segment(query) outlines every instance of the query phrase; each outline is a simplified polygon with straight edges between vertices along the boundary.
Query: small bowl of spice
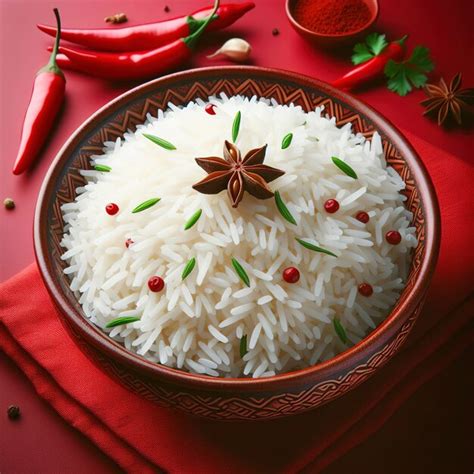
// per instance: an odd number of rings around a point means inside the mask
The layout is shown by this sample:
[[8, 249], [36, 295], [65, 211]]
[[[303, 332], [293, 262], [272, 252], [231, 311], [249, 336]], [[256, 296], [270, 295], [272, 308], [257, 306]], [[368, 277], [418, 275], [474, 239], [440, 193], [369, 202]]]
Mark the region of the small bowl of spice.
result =
[[286, 0], [286, 12], [290, 22], [297, 32], [307, 39], [319, 45], [327, 47], [340, 46], [351, 43], [364, 36], [377, 19], [379, 11], [378, 0]]

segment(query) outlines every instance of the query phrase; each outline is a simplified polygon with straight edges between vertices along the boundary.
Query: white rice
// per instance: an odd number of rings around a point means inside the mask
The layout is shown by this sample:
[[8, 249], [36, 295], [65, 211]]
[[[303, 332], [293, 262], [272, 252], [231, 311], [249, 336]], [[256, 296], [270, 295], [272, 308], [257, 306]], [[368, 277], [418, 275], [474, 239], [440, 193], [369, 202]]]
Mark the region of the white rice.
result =
[[[196, 373], [213, 376], [236, 377], [241, 376], [264, 377], [308, 366], [332, 357], [347, 348], [337, 336], [332, 322], [338, 317], [351, 344], [357, 343], [386, 317], [404, 285], [410, 262], [410, 251], [417, 243], [411, 213], [404, 208], [403, 181], [395, 170], [386, 167], [380, 137], [376, 132], [371, 141], [350, 132], [350, 123], [338, 129], [333, 118], [325, 117], [320, 108], [306, 114], [298, 105], [282, 106], [266, 99], [230, 97], [208, 98], [216, 107], [217, 115], [206, 114], [201, 99], [182, 108], [169, 104], [170, 109], [146, 120], [134, 133], [126, 133], [123, 139], [105, 143], [104, 154], [93, 157], [93, 163], [111, 166], [111, 172], [83, 171], [88, 183], [77, 190], [77, 200], [62, 207], [66, 227], [62, 244], [72, 289], [76, 294], [87, 317], [125, 347], [152, 361]], [[280, 216], [273, 199], [259, 201], [247, 193], [237, 209], [232, 208], [225, 192], [215, 195], [202, 195], [191, 187], [207, 174], [193, 161], [196, 156], [222, 156], [224, 139], [231, 139], [232, 122], [238, 110], [243, 115], [236, 144], [242, 152], [268, 144], [265, 163], [284, 170], [286, 174], [269, 184], [271, 190], [278, 190], [298, 225], [290, 224]], [[333, 155], [347, 162], [358, 174], [357, 181], [343, 174], [330, 160]], [[295, 236], [336, 253], [337, 258], [308, 250], [295, 241]], [[140, 321], [106, 330], [105, 325], [113, 319], [128, 315], [140, 316]], [[294, 285], [282, 280], [282, 270], [291, 265], [298, 268], [302, 278]], [[173, 142], [177, 150], [165, 150], [142, 136], [143, 131]], [[251, 287], [247, 288], [233, 270], [231, 259], [236, 257], [249, 275]], [[146, 283], [151, 275], [163, 276], [166, 287], [159, 293], [150, 292]], [[153, 196], [162, 200], [148, 210], [133, 214], [131, 209]], [[402, 241], [397, 247], [386, 243], [384, 235], [390, 229], [400, 230]], [[196, 268], [183, 282], [180, 275], [188, 259], [196, 257]], [[356, 287], [364, 281], [375, 287], [372, 297], [361, 297]], [[325, 213], [324, 202], [331, 198], [339, 200], [340, 208], [335, 214]], [[204, 212], [192, 228], [184, 232], [184, 223], [200, 208]], [[359, 209], [368, 212], [371, 218], [366, 225], [353, 218]], [[104, 207], [112, 201], [121, 209], [116, 216], [107, 215]], [[280, 149], [283, 136], [293, 133], [292, 144], [285, 150]], [[247, 354], [241, 358], [240, 345], [242, 336], [247, 335]], [[124, 246], [128, 237], [134, 242], [128, 249]]]

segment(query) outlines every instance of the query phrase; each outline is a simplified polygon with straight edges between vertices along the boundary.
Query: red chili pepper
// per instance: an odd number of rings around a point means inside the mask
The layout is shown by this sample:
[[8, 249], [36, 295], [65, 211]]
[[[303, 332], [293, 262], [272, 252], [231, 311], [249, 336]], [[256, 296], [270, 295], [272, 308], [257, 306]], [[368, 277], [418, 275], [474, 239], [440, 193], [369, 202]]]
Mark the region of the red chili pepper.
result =
[[[139, 51], [153, 49], [167, 44], [173, 41], [193, 34], [202, 26], [211, 12], [212, 7], [206, 7], [195, 12], [190, 16], [184, 16], [157, 22], [121, 28], [75, 29], [62, 29], [62, 39], [74, 43], [100, 51]], [[255, 6], [252, 1], [240, 4], [229, 4], [221, 5], [216, 12], [217, 16], [208, 27], [209, 31], [222, 29], [230, 25]], [[50, 35], [55, 37], [55, 27], [38, 24], [37, 28]]]
[[[74, 67], [74, 64], [66, 55], [62, 54], [58, 54], [56, 57], [56, 62], [61, 69], [79, 71], [80, 73], [80, 70]], [[48, 51], [52, 51], [53, 47], [48, 47]]]
[[49, 60], [48, 64], [39, 70], [35, 79], [32, 93], [24, 121], [19, 150], [13, 169], [13, 174], [18, 175], [25, 171], [31, 164], [43, 145], [53, 124], [62, 103], [64, 96], [66, 82], [64, 75], [56, 62], [56, 55], [58, 50], [61, 31], [60, 19], [58, 10], [55, 7], [54, 11], [57, 23], [57, 32], [54, 48]]
[[335, 87], [341, 89], [353, 89], [368, 81], [383, 75], [385, 66], [390, 59], [397, 60], [401, 59], [405, 53], [404, 44], [407, 36], [404, 37], [387, 45], [385, 49], [378, 55], [356, 67], [340, 78], [330, 83]]
[[215, 0], [215, 5], [214, 9], [199, 29], [187, 37], [176, 40], [166, 45], [148, 51], [116, 53], [100, 52], [61, 47], [59, 51], [68, 57], [74, 70], [80, 71], [95, 76], [112, 80], [141, 79], [153, 77], [180, 65], [190, 58], [194, 47], [218, 8], [219, 0]]

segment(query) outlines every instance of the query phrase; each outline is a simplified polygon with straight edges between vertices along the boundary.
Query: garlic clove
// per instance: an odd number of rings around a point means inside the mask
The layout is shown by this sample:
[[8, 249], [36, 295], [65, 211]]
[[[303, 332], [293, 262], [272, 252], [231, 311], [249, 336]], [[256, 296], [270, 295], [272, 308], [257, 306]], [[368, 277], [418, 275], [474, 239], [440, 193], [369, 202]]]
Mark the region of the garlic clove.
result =
[[242, 62], [248, 59], [250, 55], [251, 51], [251, 45], [246, 41], [240, 38], [232, 38], [225, 42], [216, 52], [211, 55], [207, 56], [210, 59], [220, 56], [224, 56], [234, 61], [238, 62]]

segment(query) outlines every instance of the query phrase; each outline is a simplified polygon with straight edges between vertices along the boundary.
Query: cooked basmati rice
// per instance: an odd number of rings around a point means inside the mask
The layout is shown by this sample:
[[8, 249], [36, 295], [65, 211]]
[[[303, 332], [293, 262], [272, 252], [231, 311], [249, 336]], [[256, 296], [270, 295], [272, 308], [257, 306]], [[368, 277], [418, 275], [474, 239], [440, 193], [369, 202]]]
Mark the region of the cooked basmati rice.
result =
[[[154, 362], [200, 374], [228, 377], [250, 376], [264, 377], [308, 366], [330, 358], [347, 348], [334, 331], [333, 320], [337, 317], [352, 345], [359, 341], [386, 317], [403, 287], [409, 267], [411, 249], [417, 245], [411, 214], [403, 205], [403, 182], [394, 169], [386, 167], [380, 137], [376, 132], [370, 141], [351, 133], [349, 124], [337, 129], [334, 118], [325, 117], [321, 108], [306, 114], [299, 105], [281, 106], [273, 100], [224, 96], [208, 98], [216, 107], [216, 115], [207, 114], [200, 99], [182, 108], [169, 104], [169, 110], [147, 117], [147, 122], [117, 141], [105, 143], [104, 154], [91, 157], [94, 164], [111, 166], [111, 172], [83, 171], [88, 183], [79, 189], [75, 202], [62, 205], [65, 228], [62, 259], [69, 263], [65, 271], [87, 317], [125, 347]], [[202, 195], [191, 187], [206, 175], [193, 159], [198, 156], [221, 156], [224, 140], [230, 140], [233, 118], [241, 110], [242, 120], [236, 144], [244, 155], [248, 150], [268, 144], [265, 164], [284, 170], [285, 174], [268, 185], [279, 192], [298, 225], [289, 224], [278, 211], [274, 199], [258, 200], [247, 193], [237, 209], [232, 208], [225, 192], [215, 195]], [[331, 156], [336, 156], [354, 168], [359, 179], [351, 179], [332, 163]], [[301, 276], [297, 284], [287, 284], [282, 278], [282, 270], [289, 266], [297, 267]], [[140, 321], [106, 330], [107, 322], [122, 316], [140, 316]], [[158, 293], [150, 292], [146, 283], [153, 274], [164, 277], [165, 289]], [[296, 237], [336, 253], [337, 258], [308, 250], [295, 241]], [[166, 139], [177, 147], [172, 151], [160, 147], [143, 137], [144, 132]], [[236, 257], [248, 275], [251, 285], [247, 288], [232, 267], [231, 259]], [[130, 212], [140, 203], [152, 197], [161, 197], [160, 203], [138, 214]], [[384, 236], [389, 229], [400, 230], [402, 241], [397, 247], [386, 243]], [[324, 202], [331, 198], [340, 201], [340, 210], [330, 216], [324, 209]], [[365, 281], [375, 288], [371, 297], [360, 296], [356, 287]], [[183, 268], [193, 256], [197, 266], [185, 280], [180, 279]], [[184, 223], [200, 208], [202, 215], [194, 226], [185, 232]], [[118, 215], [108, 216], [103, 209], [112, 201], [120, 207]], [[366, 225], [353, 218], [359, 210], [367, 211], [371, 219]], [[282, 151], [281, 140], [289, 131], [294, 135], [290, 146]], [[241, 338], [246, 334], [248, 342], [244, 358], [240, 354]], [[124, 243], [129, 237], [134, 243], [127, 248]]]

